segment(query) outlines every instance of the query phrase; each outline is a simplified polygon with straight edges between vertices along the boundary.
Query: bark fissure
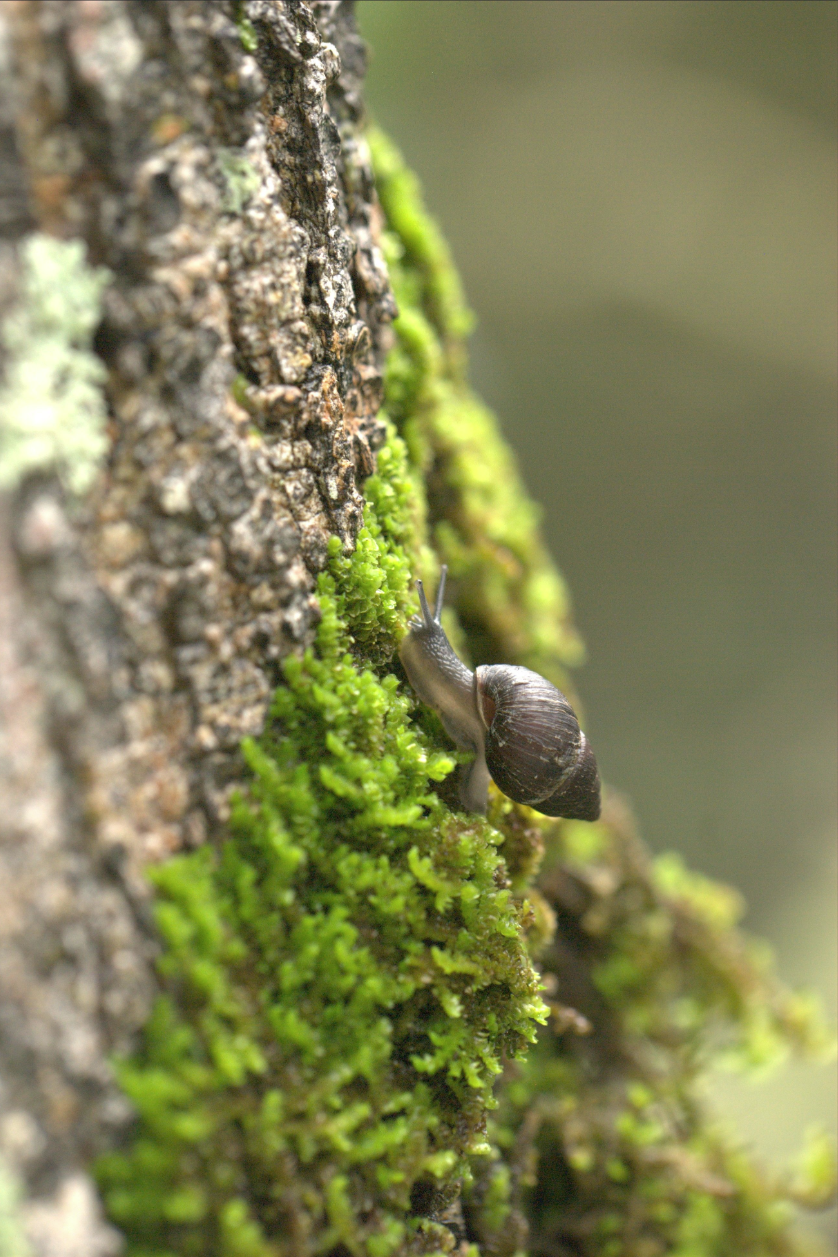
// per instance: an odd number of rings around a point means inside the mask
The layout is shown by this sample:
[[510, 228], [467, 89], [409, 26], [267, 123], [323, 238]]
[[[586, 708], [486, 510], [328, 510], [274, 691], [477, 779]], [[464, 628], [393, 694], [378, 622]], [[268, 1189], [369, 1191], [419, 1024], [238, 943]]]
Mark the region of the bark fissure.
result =
[[717, 1048], [758, 1064], [774, 1051], [819, 1051], [825, 1037], [812, 1005], [782, 990], [736, 927], [736, 895], [642, 849], [622, 804], [607, 790], [601, 823], [549, 822], [493, 793], [487, 821], [457, 812], [450, 748], [433, 716], [413, 703], [395, 658], [419, 574], [434, 587], [442, 561], [450, 570], [446, 629], [472, 661], [524, 664], [566, 687], [581, 651], [566, 594], [496, 421], [467, 387], [464, 338], [471, 323], [449, 255], [398, 152], [363, 122], [364, 53], [349, 3], [330, 0], [25, 0], [0, 7], [0, 841], [0, 1251], [37, 1257], [104, 1257], [124, 1250], [274, 1257], [460, 1253], [594, 1257], [790, 1257], [801, 1252], [777, 1200], [826, 1201], [829, 1155], [816, 1144], [810, 1176], [790, 1187], [768, 1180], [707, 1123], [693, 1084]]
[[[11, 742], [2, 809], [4, 993], [3, 1075], [11, 1080], [4, 1147], [14, 1170], [57, 1209], [90, 1214], [89, 1254], [108, 1249], [86, 1187], [67, 1195], [66, 1187], [129, 1116], [106, 1063], [110, 1052], [125, 1050], [151, 1006], [153, 951], [143, 866], [203, 840], [226, 821], [230, 788], [242, 778], [241, 738], [261, 731], [282, 658], [310, 643], [319, 614], [313, 586], [334, 535], [351, 548], [363, 517], [360, 487], [385, 432], [377, 418], [386, 327], [395, 310], [375, 234], [372, 173], [358, 131], [362, 47], [340, 5], [248, 3], [256, 51], [246, 51], [241, 7], [231, 3], [87, 4], [48, 0], [8, 8], [4, 32], [15, 76], [6, 80], [3, 135], [9, 193], [1, 200], [9, 238], [34, 225], [56, 237], [85, 240], [89, 261], [112, 272], [94, 345], [107, 368], [109, 455], [91, 499], [69, 500], [48, 466], [13, 495], [7, 514], [14, 553], [5, 553], [5, 725]], [[3, 257], [5, 308], [14, 308], [20, 268], [8, 242]]]

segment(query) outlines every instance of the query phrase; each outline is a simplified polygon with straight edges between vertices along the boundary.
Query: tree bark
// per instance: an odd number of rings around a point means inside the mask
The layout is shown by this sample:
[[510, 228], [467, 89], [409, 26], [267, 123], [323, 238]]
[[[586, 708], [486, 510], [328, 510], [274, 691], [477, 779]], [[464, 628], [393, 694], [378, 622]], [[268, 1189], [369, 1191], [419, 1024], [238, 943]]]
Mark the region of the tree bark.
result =
[[[227, 820], [229, 791], [242, 776], [241, 738], [261, 731], [283, 656], [311, 643], [319, 613], [313, 587], [331, 536], [352, 547], [362, 517], [361, 485], [380, 442], [381, 362], [393, 301], [377, 241], [372, 172], [359, 133], [364, 52], [346, 8], [338, 3], [250, 3], [245, 26], [235, 4], [193, 0], [158, 5], [37, 0], [3, 7], [4, 36], [2, 297], [4, 314], [26, 299], [20, 245], [31, 230], [85, 242], [89, 267], [107, 266], [111, 276], [95, 335], [95, 352], [106, 367], [108, 459], [92, 490], [81, 500], [66, 491], [69, 466], [32, 466], [5, 498], [0, 536], [2, 741], [0, 869], [2, 1149], [8, 1172], [27, 1184], [26, 1229], [37, 1252], [86, 1256], [115, 1251], [114, 1233], [102, 1223], [87, 1167], [131, 1116], [107, 1062], [130, 1046], [151, 1005], [155, 946], [143, 866], [211, 838]], [[55, 424], [75, 422], [57, 397]]]
[[758, 1063], [781, 1048], [818, 1049], [823, 1035], [809, 1005], [783, 991], [736, 928], [737, 896], [643, 850], [622, 802], [607, 791], [602, 823], [551, 823], [493, 793], [487, 821], [459, 813], [443, 728], [411, 701], [395, 655], [417, 575], [450, 565], [450, 634], [474, 661], [525, 664], [563, 685], [580, 652], [566, 596], [495, 420], [467, 389], [464, 338], [470, 322], [447, 251], [397, 153], [362, 123], [363, 50], [348, 1], [326, 0], [14, 0], [0, 12], [0, 1257], [106, 1257], [117, 1252], [245, 1257], [433, 1255], [567, 1257], [790, 1257], [803, 1251], [777, 1207], [778, 1197], [822, 1204], [830, 1195], [828, 1156], [819, 1144], [808, 1180], [776, 1182], [751, 1165], [705, 1118], [694, 1080], [719, 1046]]

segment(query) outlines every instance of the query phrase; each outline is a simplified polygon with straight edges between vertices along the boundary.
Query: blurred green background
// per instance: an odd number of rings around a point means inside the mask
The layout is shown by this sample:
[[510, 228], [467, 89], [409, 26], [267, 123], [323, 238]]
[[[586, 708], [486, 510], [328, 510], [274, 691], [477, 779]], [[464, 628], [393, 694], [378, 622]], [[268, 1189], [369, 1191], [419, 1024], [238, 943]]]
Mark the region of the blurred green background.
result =
[[[820, 990], [831, 1016], [836, 1004], [836, 85], [838, 6], [830, 0], [513, 0], [361, 0], [358, 21], [372, 49], [367, 98], [373, 115], [404, 149], [452, 246], [479, 323], [473, 342], [473, 383], [499, 414], [533, 495], [543, 504], [546, 536], [569, 582], [590, 659], [578, 679], [591, 737], [607, 781], [631, 796], [645, 837], [654, 849], [678, 848], [695, 868], [739, 886], [750, 904], [745, 925], [772, 940], [785, 978]], [[767, 1159], [785, 1159], [813, 1121], [835, 1128], [835, 1070], [787, 1067], [759, 1086], [722, 1078], [712, 1082], [714, 1100]], [[819, 1225], [835, 1234], [835, 1214]]]

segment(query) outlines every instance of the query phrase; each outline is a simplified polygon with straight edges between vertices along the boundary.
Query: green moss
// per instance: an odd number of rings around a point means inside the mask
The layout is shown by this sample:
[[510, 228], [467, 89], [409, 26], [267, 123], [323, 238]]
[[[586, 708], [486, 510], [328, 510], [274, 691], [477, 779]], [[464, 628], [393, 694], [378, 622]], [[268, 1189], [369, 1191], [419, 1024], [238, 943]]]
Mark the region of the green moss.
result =
[[[290, 1237], [312, 1231], [312, 1252], [344, 1243], [351, 1253], [422, 1252], [438, 1248], [411, 1218], [411, 1189], [425, 1179], [440, 1189], [461, 1176], [467, 1155], [479, 1151], [501, 1062], [522, 1055], [545, 1013], [521, 936], [521, 910], [508, 884], [497, 832], [481, 819], [453, 815], [434, 789], [454, 765], [410, 719], [411, 702], [394, 677], [359, 667], [348, 648], [353, 640], [379, 657], [392, 650], [408, 599], [410, 524], [403, 442], [392, 434], [370, 491], [365, 530], [352, 557], [336, 556], [318, 585], [322, 616], [316, 650], [288, 661], [265, 737], [244, 747], [253, 776], [250, 794], [235, 805], [230, 839], [218, 853], [208, 846], [154, 870], [158, 928], [166, 946], [159, 967], [165, 991], [148, 1026], [142, 1056], [120, 1065], [120, 1077], [142, 1120], [132, 1152], [103, 1159], [98, 1170], [112, 1217], [125, 1228], [135, 1253], [270, 1254], [301, 1251]], [[367, 580], [380, 595], [373, 618], [366, 604]]]
[[421, 481], [410, 467], [405, 446], [389, 425], [389, 440], [379, 452], [377, 472], [366, 480], [365, 495], [367, 502], [363, 526], [352, 554], [344, 557], [338, 537], [331, 542], [331, 567], [338, 580], [338, 613], [350, 631], [352, 643], [365, 659], [378, 668], [390, 665], [405, 629], [407, 616], [417, 610], [412, 585], [420, 571], [435, 583], [438, 571], [433, 553], [422, 542], [425, 520], [424, 496]]
[[826, 1207], [834, 1199], [838, 1166], [836, 1162], [836, 1150], [833, 1142], [821, 1127], [816, 1126], [808, 1130], [804, 1146], [793, 1168], [794, 1176], [791, 1183], [792, 1199], [805, 1206], [815, 1208]]
[[499, 1234], [486, 1204], [498, 1164], [510, 1168], [510, 1219], [527, 1217], [539, 1252], [550, 1241], [588, 1236], [578, 1250], [589, 1257], [605, 1252], [652, 1257], [720, 1257], [741, 1252], [753, 1257], [785, 1257], [807, 1251], [795, 1238], [788, 1202], [823, 1203], [834, 1189], [834, 1155], [825, 1139], [815, 1137], [794, 1181], [779, 1184], [763, 1173], [704, 1115], [696, 1085], [705, 1067], [726, 1060], [754, 1070], [792, 1050], [818, 1056], [830, 1045], [813, 1002], [782, 989], [762, 950], [733, 928], [742, 905], [735, 893], [687, 870], [672, 856], [650, 863], [623, 815], [612, 807], [595, 827], [567, 821], [545, 829], [546, 850], [540, 877], [541, 890], [559, 921], [558, 940], [541, 953], [546, 982], [559, 1001], [571, 994], [590, 1031], [581, 1035], [558, 1001], [552, 1005], [554, 1015], [527, 1059], [508, 1068], [488, 1133], [496, 1156], [477, 1171], [470, 1195], [473, 1224], [491, 1253], [513, 1254], [518, 1243], [508, 1221]]
[[102, 291], [108, 280], [107, 270], [88, 266], [81, 241], [62, 241], [37, 233], [27, 239], [21, 250], [21, 299], [4, 321], [1, 337], [7, 357], [0, 395], [0, 487], [11, 488], [34, 470], [56, 470], [71, 493], [83, 493], [89, 486], [107, 450], [105, 402], [102, 389], [106, 370], [91, 348], [93, 333], [100, 317]]
[[[99, 1175], [111, 1217], [125, 1229], [132, 1257], [172, 1254], [230, 1257], [398, 1256], [453, 1251], [454, 1235], [440, 1220], [463, 1185], [470, 1257], [572, 1251], [583, 1257], [788, 1257], [797, 1252], [785, 1197], [817, 1203], [830, 1193], [830, 1151], [817, 1140], [788, 1190], [766, 1179], [704, 1116], [694, 1087], [703, 1067], [723, 1057], [753, 1066], [788, 1050], [820, 1051], [825, 1041], [812, 1004], [779, 988], [763, 950], [736, 933], [740, 899], [668, 857], [651, 863], [615, 800], [597, 825], [547, 821], [493, 793], [486, 821], [451, 810], [453, 755], [435, 717], [418, 707], [392, 669], [418, 574], [435, 584], [440, 559], [450, 563], [456, 611], [445, 623], [474, 656], [521, 661], [559, 679], [579, 653], [563, 586], [538, 537], [537, 521], [490, 415], [467, 390], [463, 338], [470, 323], [447, 252], [395, 150], [378, 135], [372, 144], [389, 228], [387, 247], [401, 311], [387, 373], [388, 441], [368, 482], [364, 526], [351, 555], [335, 539], [319, 588], [322, 617], [315, 649], [287, 662], [265, 735], [243, 748], [251, 773], [249, 791], [237, 801], [226, 843], [174, 859], [151, 875], [156, 886], [162, 992], [137, 1055], [117, 1067], [140, 1118], [131, 1147], [100, 1162]], [[529, 956], [539, 957], [543, 988]]]
[[[557, 996], [550, 1023], [525, 1061], [507, 1067], [498, 1094], [501, 1106], [488, 1125], [492, 1156], [475, 1164], [466, 1203], [470, 1227], [487, 1253], [511, 1256], [524, 1248], [528, 1224], [536, 1251], [573, 1250], [591, 1257], [612, 1252], [623, 1257], [719, 1257], [734, 1252], [763, 1257], [799, 1252], [782, 1192], [709, 1123], [696, 1099], [695, 1084], [705, 1066], [725, 1062], [751, 1071], [768, 1067], [790, 1051], [818, 1056], [830, 1040], [813, 1000], [786, 991], [777, 983], [765, 948], [735, 931], [743, 906], [739, 894], [687, 870], [675, 855], [650, 863], [621, 808], [612, 804], [599, 824], [548, 823], [496, 797], [489, 816], [504, 835], [503, 850], [514, 886], [525, 902], [527, 938]], [[492, 416], [467, 389], [463, 338], [470, 323], [445, 245], [421, 205], [417, 183], [387, 139], [373, 133], [372, 148], [389, 231], [384, 243], [400, 310], [387, 376], [387, 406], [427, 484], [429, 529], [438, 554], [451, 566], [455, 601], [473, 658], [522, 662], [566, 685], [564, 668], [581, 657], [564, 588], [540, 541], [537, 512], [529, 502]], [[821, 1140], [799, 1178], [798, 1199], [823, 1200], [834, 1187], [829, 1148]]]
[[250, 20], [240, 12], [236, 18], [236, 24], [241, 44], [245, 51], [249, 53], [256, 53], [258, 46], [258, 39], [255, 28]]
[[572, 625], [569, 598], [563, 582], [547, 552], [539, 531], [539, 512], [522, 485], [513, 452], [500, 435], [495, 417], [470, 390], [466, 382], [464, 337], [472, 323], [464, 303], [457, 274], [435, 224], [423, 209], [415, 176], [405, 168], [397, 150], [377, 131], [370, 135], [379, 192], [389, 228], [383, 244], [400, 314], [394, 325], [397, 339], [387, 364], [386, 389], [388, 411], [407, 444], [413, 464], [427, 483], [430, 534], [440, 559], [449, 565], [453, 602], [466, 632], [474, 662], [503, 659], [533, 668], [567, 688], [566, 668], [581, 661], [582, 645]]

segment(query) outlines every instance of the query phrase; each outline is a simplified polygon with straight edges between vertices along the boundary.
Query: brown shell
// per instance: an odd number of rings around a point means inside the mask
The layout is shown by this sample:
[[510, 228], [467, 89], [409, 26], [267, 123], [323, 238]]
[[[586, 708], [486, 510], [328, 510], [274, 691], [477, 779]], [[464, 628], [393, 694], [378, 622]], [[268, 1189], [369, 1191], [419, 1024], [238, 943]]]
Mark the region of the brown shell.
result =
[[497, 786], [512, 800], [529, 805], [546, 815], [588, 820], [595, 820], [600, 814], [600, 783], [595, 758], [580, 728], [574, 712], [564, 695], [546, 679], [526, 668], [506, 665], [477, 668], [475, 683], [478, 710], [485, 727], [485, 752], [488, 769]]

